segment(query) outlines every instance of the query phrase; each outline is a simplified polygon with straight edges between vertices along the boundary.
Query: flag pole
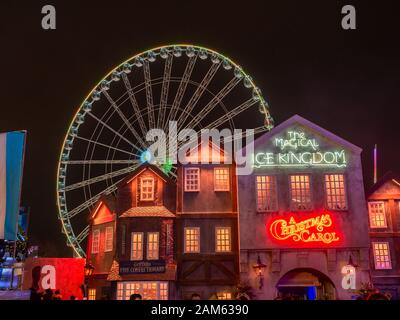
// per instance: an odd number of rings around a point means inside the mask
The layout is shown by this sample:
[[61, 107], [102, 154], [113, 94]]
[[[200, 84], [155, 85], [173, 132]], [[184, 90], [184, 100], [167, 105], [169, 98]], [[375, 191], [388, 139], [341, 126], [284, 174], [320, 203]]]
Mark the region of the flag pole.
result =
[[374, 184], [378, 183], [377, 182], [377, 144], [375, 144], [374, 149]]

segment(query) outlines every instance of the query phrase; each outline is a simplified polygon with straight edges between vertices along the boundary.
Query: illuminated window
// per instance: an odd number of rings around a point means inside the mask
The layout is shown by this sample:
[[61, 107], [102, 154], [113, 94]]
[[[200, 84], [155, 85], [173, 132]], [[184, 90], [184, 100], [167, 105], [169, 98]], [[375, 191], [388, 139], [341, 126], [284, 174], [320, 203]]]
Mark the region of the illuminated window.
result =
[[216, 252], [230, 252], [231, 250], [231, 228], [229, 227], [216, 227]]
[[157, 232], [149, 232], [147, 235], [147, 259], [150, 260], [157, 260], [159, 257], [159, 233]]
[[291, 202], [291, 206], [292, 210], [310, 210], [312, 207], [311, 196], [310, 175], [290, 175], [290, 186]]
[[143, 201], [153, 201], [154, 199], [154, 179], [151, 177], [143, 177], [145, 178], [141, 178], [140, 196], [140, 200]]
[[159, 285], [159, 300], [168, 300], [168, 284], [165, 282], [160, 282]]
[[185, 168], [185, 188], [184, 188], [186, 192], [193, 192], [200, 191], [200, 169], [198, 168]]
[[214, 168], [214, 191], [228, 191], [230, 190], [229, 173], [229, 168]]
[[278, 210], [277, 203], [277, 193], [276, 176], [256, 176], [257, 199], [257, 210], [260, 211], [269, 211], [269, 212]]
[[387, 226], [385, 210], [384, 202], [369, 202], [368, 205], [369, 210], [370, 226], [372, 228], [386, 228]]
[[131, 236], [131, 260], [143, 260], [143, 233], [139, 232], [133, 232]]
[[139, 281], [137, 282], [118, 282], [117, 287], [117, 300], [129, 300], [132, 294], [140, 294], [143, 300], [168, 300], [168, 282], [148, 281]]
[[88, 300], [96, 300], [96, 289], [92, 288], [88, 290]]
[[345, 187], [344, 174], [325, 174], [325, 182], [326, 202], [327, 208], [333, 210], [347, 210], [347, 204]]
[[184, 231], [184, 252], [187, 253], [196, 253], [200, 252], [200, 228], [196, 227], [191, 227], [189, 228], [185, 228]]
[[375, 269], [392, 269], [390, 256], [389, 245], [387, 242], [373, 242], [373, 250], [375, 265]]
[[113, 227], [108, 227], [106, 228], [105, 239], [105, 252], [108, 252], [113, 250]]
[[228, 292], [222, 292], [217, 294], [218, 300], [232, 300], [232, 293]]
[[90, 252], [94, 253], [92, 254], [99, 253], [100, 237], [100, 230], [96, 229], [97, 230], [93, 230], [92, 239], [92, 251]]

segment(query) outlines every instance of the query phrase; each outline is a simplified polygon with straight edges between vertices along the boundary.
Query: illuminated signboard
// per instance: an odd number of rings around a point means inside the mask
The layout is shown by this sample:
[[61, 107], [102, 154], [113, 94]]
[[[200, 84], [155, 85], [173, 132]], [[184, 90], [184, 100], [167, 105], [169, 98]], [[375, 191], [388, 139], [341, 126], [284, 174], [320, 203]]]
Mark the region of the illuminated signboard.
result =
[[166, 269], [165, 261], [163, 260], [156, 260], [152, 261], [120, 261], [119, 268], [119, 272], [121, 275], [126, 274], [135, 274], [158, 273], [164, 273]]
[[253, 157], [253, 166], [257, 168], [264, 167], [271, 167], [276, 166], [289, 167], [293, 166], [298, 167], [312, 166], [333, 167], [346, 167], [347, 162], [345, 150], [341, 149], [335, 150], [320, 151], [320, 146], [317, 140], [312, 138], [308, 138], [304, 132], [296, 131], [287, 131], [285, 138], [281, 137], [275, 138], [273, 142], [274, 146], [278, 149], [278, 152], [262, 152], [256, 153]]
[[269, 232], [272, 238], [280, 242], [287, 244], [298, 244], [315, 246], [322, 245], [328, 245], [336, 243], [341, 240], [333, 223], [331, 215], [328, 213], [323, 213], [308, 218], [304, 218], [301, 220], [297, 218], [297, 222], [293, 214], [289, 219], [280, 218], [273, 220], [269, 227]]

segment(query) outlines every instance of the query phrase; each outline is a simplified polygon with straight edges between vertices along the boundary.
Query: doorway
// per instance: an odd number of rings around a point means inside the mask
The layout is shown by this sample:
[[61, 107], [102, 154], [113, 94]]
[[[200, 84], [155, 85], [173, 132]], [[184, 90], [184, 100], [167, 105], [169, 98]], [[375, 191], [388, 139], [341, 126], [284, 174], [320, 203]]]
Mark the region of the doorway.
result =
[[295, 269], [285, 274], [278, 282], [277, 287], [277, 299], [284, 300], [335, 300], [336, 296], [336, 291], [333, 282], [324, 274], [314, 269]]

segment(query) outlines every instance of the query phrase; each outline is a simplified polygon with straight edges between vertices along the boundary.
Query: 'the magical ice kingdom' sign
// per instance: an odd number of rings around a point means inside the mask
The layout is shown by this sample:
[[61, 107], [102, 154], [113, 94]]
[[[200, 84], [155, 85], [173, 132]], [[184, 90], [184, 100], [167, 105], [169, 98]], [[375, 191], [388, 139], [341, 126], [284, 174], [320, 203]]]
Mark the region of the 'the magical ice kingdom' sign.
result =
[[345, 150], [341, 149], [337, 150], [321, 151], [320, 146], [316, 139], [308, 138], [304, 132], [296, 131], [286, 131], [286, 137], [279, 137], [274, 139], [273, 144], [279, 151], [278, 153], [274, 152], [259, 152], [253, 155], [253, 166], [256, 168], [265, 167], [280, 166], [284, 167], [299, 166], [303, 167], [308, 166], [337, 167], [346, 167], [346, 155]]

